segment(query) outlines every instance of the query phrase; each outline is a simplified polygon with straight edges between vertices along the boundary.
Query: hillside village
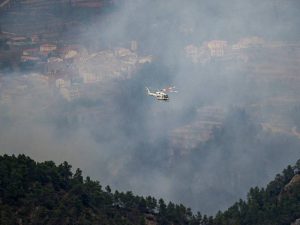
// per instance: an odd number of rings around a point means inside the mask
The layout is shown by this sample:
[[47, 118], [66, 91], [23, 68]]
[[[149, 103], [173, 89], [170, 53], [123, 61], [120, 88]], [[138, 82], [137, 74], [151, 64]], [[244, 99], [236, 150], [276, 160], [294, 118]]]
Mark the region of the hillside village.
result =
[[[21, 0], [13, 1], [2, 1], [0, 5], [0, 9], [4, 16], [0, 24], [0, 68], [3, 73], [18, 73], [18, 71], [26, 71], [27, 74], [33, 73], [40, 74], [41, 78], [36, 78], [48, 81], [48, 87], [61, 94], [63, 98], [69, 101], [78, 98], [82, 95], [81, 91], [86, 84], [100, 83], [108, 79], [128, 79], [142, 64], [152, 62], [152, 56], [142, 56], [137, 52], [138, 48], [138, 41], [133, 41], [123, 44], [123, 46], [107, 48], [105, 46], [89, 49], [88, 42], [84, 45], [76, 39], [78, 32], [83, 32], [82, 23], [89, 18], [85, 15], [96, 15], [100, 12], [102, 8], [109, 8], [112, 3], [111, 1], [100, 1], [96, 0], [86, 1], [75, 0], [69, 1]], [[6, 93], [1, 97], [6, 101], [11, 98], [9, 93], [13, 93], [16, 91], [6, 90], [2, 90]], [[24, 77], [18, 86], [23, 86], [22, 90], [26, 91]], [[60, 9], [70, 13], [65, 16], [58, 13]], [[7, 86], [5, 82], [0, 81], [3, 89]], [[0, 72], [0, 77], [4, 76]], [[27, 12], [30, 16], [26, 17]]]
[[[101, 9], [111, 5], [114, 1], [105, 1], [91, 0], [87, 1], [75, 0], [65, 1], [27, 0], [1, 0], [0, 9], [5, 16], [0, 25], [0, 104], [10, 104], [18, 97], [33, 99], [32, 90], [37, 90], [38, 95], [49, 101], [40, 101], [42, 108], [46, 107], [54, 96], [59, 96], [69, 102], [93, 95], [90, 90], [92, 85], [105, 85], [107, 81], [131, 79], [144, 64], [150, 64], [157, 60], [154, 55], [144, 54], [139, 51], [139, 41], [133, 40], [122, 43], [118, 46], [111, 46], [101, 45], [91, 48], [88, 43], [83, 44], [76, 40], [77, 33], [86, 33], [82, 19], [86, 14], [81, 14], [84, 10], [90, 14], [98, 14]], [[235, 42], [224, 40], [208, 40], [198, 44], [192, 43], [183, 47], [181, 58], [185, 58], [193, 66], [204, 66], [213, 63], [222, 63], [224, 70], [229, 72], [241, 69], [240, 74], [247, 74], [245, 79], [251, 79], [258, 83], [271, 83], [291, 86], [283, 97], [270, 96], [262, 102], [255, 102], [244, 106], [248, 111], [256, 113], [264, 129], [276, 132], [282, 132], [295, 136], [300, 136], [296, 128], [290, 124], [278, 124], [282, 115], [274, 114], [269, 118], [263, 118], [262, 114], [272, 108], [281, 108], [283, 104], [298, 103], [298, 87], [300, 83], [300, 79], [296, 65], [300, 60], [300, 43], [296, 42], [269, 41], [259, 36], [252, 36], [242, 38]], [[197, 143], [208, 140], [212, 129], [221, 125], [226, 111], [222, 106], [209, 105], [197, 109], [196, 122], [172, 130], [170, 135], [173, 145], [184, 150], [192, 149]], [[71, 13], [66, 18], [56, 13], [58, 8], [66, 9], [71, 8], [73, 13], [77, 11], [76, 15]], [[7, 73], [16, 74], [20, 71], [26, 71], [26, 75], [21, 76], [5, 77]], [[25, 13], [34, 13], [33, 17], [26, 17]], [[37, 22], [41, 17], [43, 22]]]
[[[117, 48], [105, 50], [98, 52], [89, 53], [81, 46], [68, 46], [60, 48], [55, 44], [42, 44], [37, 48], [26, 48], [20, 49], [20, 62], [15, 67], [25, 68], [28, 71], [32, 70], [33, 71], [40, 74], [49, 83], [49, 87], [54, 86], [60, 91], [64, 98], [69, 101], [80, 96], [79, 86], [102, 82], [108, 79], [129, 79], [138, 67], [145, 63], [151, 63], [153, 57], [149, 56], [139, 56], [135, 51], [136, 42], [132, 41], [132, 49], [122, 48]], [[18, 39], [14, 38], [9, 38], [6, 44], [16, 46], [15, 40], [21, 40], [20, 36]], [[18, 46], [27, 47], [28, 43], [18, 42]], [[1, 85], [5, 88], [5, 82]]]
[[[11, 62], [13, 67], [35, 72], [34, 74], [13, 78], [13, 86], [11, 80], [2, 76], [0, 81], [1, 89], [1, 104], [11, 103], [16, 96], [26, 96], [26, 92], [30, 95], [32, 84], [46, 98], [51, 99], [54, 93], [58, 94], [67, 101], [86, 97], [91, 95], [89, 86], [95, 84], [100, 85], [112, 80], [130, 79], [144, 64], [152, 63], [155, 59], [152, 55], [138, 56], [138, 41], [132, 41], [125, 47], [106, 49], [96, 52], [90, 52], [82, 45], [63, 45], [53, 42], [40, 41], [38, 37], [27, 37], [13, 35], [2, 32], [2, 36], [7, 37], [4, 46], [10, 50], [1, 50], [3, 58], [12, 50], [19, 56], [19, 62]], [[228, 66], [223, 68], [230, 71], [230, 64], [237, 62], [252, 68], [256, 73], [250, 76], [254, 79], [263, 82], [267, 79], [274, 82], [288, 82], [292, 81], [295, 86], [300, 82], [297, 71], [288, 67], [295, 64], [291, 62], [279, 65], [277, 71], [273, 62], [278, 61], [282, 56], [292, 51], [298, 57], [291, 59], [296, 61], [300, 59], [300, 45], [296, 43], [269, 42], [257, 37], [247, 37], [230, 46], [226, 40], [213, 40], [202, 43], [199, 47], [195, 45], [189, 45], [184, 48], [184, 55], [193, 65], [204, 65], [216, 61], [228, 62]], [[201, 142], [208, 141], [213, 128], [221, 126], [226, 110], [217, 106], [206, 106], [197, 110], [197, 122], [174, 129], [170, 134], [171, 143], [184, 154]], [[267, 110], [271, 106], [279, 109], [285, 102], [299, 102], [292, 87], [284, 100], [270, 97], [267, 101], [247, 106], [249, 111]], [[281, 132], [300, 137], [294, 126], [287, 124], [276, 124], [281, 120], [275, 117], [280, 115], [273, 115], [274, 118], [268, 118], [261, 121], [263, 128], [275, 132]], [[273, 61], [269, 62], [262, 60], [258, 62], [257, 58], [262, 57], [251, 51], [258, 48], [273, 55]], [[283, 72], [280, 74], [280, 67]], [[287, 69], [290, 73], [286, 74]]]
[[[187, 45], [184, 49], [184, 56], [188, 60], [195, 66], [204, 66], [210, 63], [218, 62], [222, 64], [224, 71], [235, 72], [241, 68], [239, 72], [244, 79], [248, 79], [261, 85], [268, 83], [272, 86], [290, 86], [279, 98], [275, 93], [274, 96], [267, 96], [255, 102], [243, 105], [244, 108], [255, 115], [255, 119], [259, 122], [264, 130], [296, 137], [300, 139], [300, 133], [292, 123], [288, 122], [283, 123], [282, 121], [287, 121], [283, 118], [289, 113], [291, 106], [299, 104], [299, 92], [300, 78], [298, 69], [294, 66], [300, 61], [300, 43], [296, 42], [292, 43], [273, 41], [267, 41], [260, 37], [255, 36], [242, 38], [238, 42], [231, 44], [225, 40], [211, 40], [198, 45], [193, 44]], [[219, 105], [210, 105], [198, 109], [196, 121], [174, 130], [171, 134], [171, 140], [173, 140], [173, 145], [181, 149], [179, 154], [186, 154], [199, 143], [209, 140], [213, 128], [220, 127], [226, 113], [226, 109]], [[272, 107], [272, 112], [269, 111]]]

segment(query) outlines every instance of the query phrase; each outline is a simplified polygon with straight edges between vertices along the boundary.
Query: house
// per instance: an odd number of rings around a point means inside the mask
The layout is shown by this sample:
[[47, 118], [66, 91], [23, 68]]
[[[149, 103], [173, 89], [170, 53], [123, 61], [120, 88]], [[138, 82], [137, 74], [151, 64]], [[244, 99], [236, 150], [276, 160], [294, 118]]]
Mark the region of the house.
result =
[[47, 59], [47, 62], [50, 63], [58, 63], [63, 62], [63, 59], [62, 59], [58, 57], [51, 57]]
[[36, 43], [38, 43], [40, 39], [38, 35], [32, 35], [31, 38], [31, 42], [35, 44]]
[[40, 52], [43, 54], [48, 54], [48, 53], [56, 50], [57, 48], [58, 47], [54, 44], [44, 44], [40, 46]]
[[23, 56], [33, 56], [38, 57], [39, 55], [39, 49], [37, 48], [30, 48], [28, 49], [24, 49], [22, 53]]
[[120, 57], [122, 57], [127, 56], [132, 54], [132, 53], [129, 49], [123, 48], [116, 48], [114, 51], [115, 56]]
[[184, 49], [187, 57], [192, 59], [193, 64], [194, 63], [198, 63], [198, 47], [194, 45], [189, 45], [184, 48]]
[[66, 88], [67, 87], [60, 88], [60, 93], [63, 97], [64, 98], [69, 101], [73, 100], [80, 97], [80, 91], [79, 86], [73, 86]]
[[18, 46], [27, 45], [31, 44], [31, 40], [29, 38], [21, 36], [17, 36], [15, 37], [8, 38], [10, 39], [7, 41], [8, 46], [9, 45]]
[[72, 59], [76, 57], [77, 55], [78, 57], [78, 52], [75, 50], [69, 50], [65, 53], [64, 58], [67, 59]]
[[147, 63], [151, 63], [153, 61], [153, 57], [151, 56], [145, 56], [143, 57], [139, 57], [138, 63], [141, 64]]
[[86, 83], [93, 83], [98, 82], [102, 80], [101, 77], [96, 75], [92, 73], [86, 73], [86, 72], [82, 74], [83, 82]]
[[184, 48], [186, 56], [186, 57], [191, 59], [194, 64], [201, 63], [203, 64], [209, 61], [210, 59], [210, 55], [208, 50], [207, 47], [204, 46], [198, 47], [194, 45], [189, 45]]
[[56, 79], [55, 83], [56, 87], [60, 89], [61, 88], [66, 88], [71, 86], [71, 84], [70, 80], [66, 80], [59, 78], [60, 79]]
[[137, 52], [138, 46], [138, 42], [136, 41], [131, 41], [131, 51], [135, 52], [136, 50]]
[[232, 50], [238, 50], [247, 48], [255, 46], [260, 46], [264, 44], [265, 44], [265, 42], [263, 38], [258, 37], [254, 36], [255, 37], [250, 37], [244, 38], [237, 42], [236, 44], [232, 45]]
[[207, 43], [207, 47], [208, 47], [210, 51], [210, 55], [213, 57], [220, 57], [224, 56], [225, 49], [227, 46], [227, 41], [221, 40], [212, 40]]
[[26, 56], [21, 56], [21, 62], [35, 62], [40, 61], [40, 58], [38, 57], [32, 56], [28, 56], [24, 55]]

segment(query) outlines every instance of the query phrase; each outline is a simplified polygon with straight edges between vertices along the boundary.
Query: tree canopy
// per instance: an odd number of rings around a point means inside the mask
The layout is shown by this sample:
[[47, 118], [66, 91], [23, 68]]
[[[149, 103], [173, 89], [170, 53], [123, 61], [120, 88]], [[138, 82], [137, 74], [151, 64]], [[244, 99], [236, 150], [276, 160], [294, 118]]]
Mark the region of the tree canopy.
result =
[[24, 155], [13, 156], [3, 155], [0, 159], [0, 224], [76, 224], [110, 224], [121, 225], [132, 224], [136, 225], [147, 224], [157, 224], [166, 225], [170, 224], [189, 225], [252, 225], [256, 224], [281, 225], [290, 224], [300, 217], [300, 159], [295, 166], [289, 166], [264, 188], [255, 187], [250, 189], [246, 200], [240, 200], [223, 212], [218, 212], [215, 217], [203, 215], [198, 211], [195, 215], [191, 209], [181, 204], [175, 204], [171, 202], [166, 202], [162, 199], [158, 200], [150, 196], [146, 197], [136, 196], [130, 191], [125, 192], [113, 191], [108, 185], [103, 189], [100, 182], [91, 180], [89, 176], [84, 178], [80, 169], [75, 170], [72, 174], [72, 166], [65, 162], [57, 166], [53, 161], [37, 162]]

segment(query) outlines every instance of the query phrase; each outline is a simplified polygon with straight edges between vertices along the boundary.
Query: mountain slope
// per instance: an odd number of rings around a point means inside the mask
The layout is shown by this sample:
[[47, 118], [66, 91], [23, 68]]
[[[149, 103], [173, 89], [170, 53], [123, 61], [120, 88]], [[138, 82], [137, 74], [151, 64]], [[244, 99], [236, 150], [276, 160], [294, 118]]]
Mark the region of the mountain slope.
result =
[[209, 225], [243, 225], [258, 224], [281, 225], [290, 224], [300, 217], [300, 159], [293, 167], [289, 166], [264, 188], [250, 188], [246, 201], [241, 200], [224, 212], [218, 212], [214, 218], [198, 213], [194, 215], [191, 210], [182, 205], [177, 205], [171, 202], [166, 204], [162, 198], [158, 200], [149, 196], [145, 198], [133, 195], [131, 191], [124, 193], [116, 191], [112, 193], [110, 187], [106, 186], [104, 191], [98, 181], [92, 181], [88, 176], [84, 181], [80, 168], [72, 175], [70, 164], [65, 162], [57, 166], [51, 160], [39, 164], [24, 155], [14, 156], [0, 156], [0, 224], [117, 224], [133, 224], [139, 225], [143, 224], [154, 225], [159, 224], [163, 225], [174, 224]]
[[92, 181], [88, 176], [84, 181], [80, 168], [73, 175], [70, 166], [66, 161], [57, 167], [52, 161], [48, 161], [41, 163], [37, 163], [28, 157], [20, 154], [18, 157], [5, 155], [0, 157], [0, 224], [78, 224], [183, 224], [197, 224], [197, 219], [192, 213], [190, 209], [186, 208], [182, 205], [176, 205], [172, 203], [166, 204], [162, 199], [158, 200], [151, 197], [143, 197], [135, 196], [130, 192], [123, 193], [117, 191], [113, 193], [108, 185], [104, 191], [98, 181]]
[[289, 166], [285, 169], [284, 169], [282, 174], [277, 174], [274, 180], [269, 183], [266, 188], [251, 188], [248, 194], [246, 201], [241, 200], [235, 204], [223, 213], [219, 212], [214, 220], [214, 224], [222, 225], [237, 224], [241, 225], [248, 224], [253, 224], [286, 225], [290, 224], [300, 217], [300, 161], [299, 159], [295, 166]]

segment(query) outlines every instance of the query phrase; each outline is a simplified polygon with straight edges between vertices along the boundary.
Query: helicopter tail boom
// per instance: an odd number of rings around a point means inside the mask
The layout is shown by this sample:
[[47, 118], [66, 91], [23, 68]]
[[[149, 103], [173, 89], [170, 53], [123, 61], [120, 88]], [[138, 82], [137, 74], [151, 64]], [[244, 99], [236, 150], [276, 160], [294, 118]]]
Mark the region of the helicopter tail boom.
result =
[[146, 88], [148, 95], [152, 96], [156, 96], [155, 93], [152, 93], [147, 86]]

